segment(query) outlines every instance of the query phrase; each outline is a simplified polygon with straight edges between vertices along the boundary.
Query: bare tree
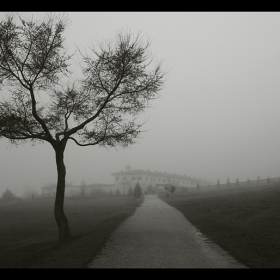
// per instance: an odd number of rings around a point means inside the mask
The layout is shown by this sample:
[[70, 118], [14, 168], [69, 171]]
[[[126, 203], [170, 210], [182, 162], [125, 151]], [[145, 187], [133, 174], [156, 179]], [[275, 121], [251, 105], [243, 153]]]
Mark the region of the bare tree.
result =
[[128, 146], [134, 143], [141, 132], [142, 124], [136, 123], [136, 117], [148, 106], [150, 101], [158, 97], [158, 93], [163, 85], [164, 74], [159, 62], [151, 69], [152, 58], [149, 52], [149, 42], [145, 42], [139, 35], [135, 37], [128, 32], [118, 32], [115, 40], [100, 44], [98, 50], [90, 49], [90, 55], [79, 52], [82, 58], [81, 63], [83, 78], [75, 81], [71, 80], [69, 68], [71, 56], [66, 53], [65, 42], [63, 34], [69, 22], [68, 18], [60, 15], [50, 15], [45, 19], [38, 21], [31, 19], [25, 21], [19, 20], [13, 15], [7, 15], [6, 19], [0, 22], [0, 83], [1, 89], [9, 88], [11, 95], [8, 100], [3, 99], [0, 103], [0, 137], [8, 138], [14, 145], [29, 140], [33, 142], [47, 142], [54, 148], [57, 170], [57, 186], [54, 211], [59, 233], [59, 242], [63, 242], [71, 238], [70, 230], [64, 210], [64, 203], [66, 168], [64, 162], [64, 152], [69, 139], [80, 146], [98, 145], [104, 147]]

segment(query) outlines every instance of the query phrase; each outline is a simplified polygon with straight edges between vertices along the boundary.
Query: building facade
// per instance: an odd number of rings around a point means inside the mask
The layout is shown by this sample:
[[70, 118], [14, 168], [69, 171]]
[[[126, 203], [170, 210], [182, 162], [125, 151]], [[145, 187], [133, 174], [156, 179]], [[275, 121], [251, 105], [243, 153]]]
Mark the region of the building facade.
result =
[[151, 187], [156, 191], [163, 190], [165, 186], [169, 186], [172, 184], [178, 189], [197, 187], [197, 183], [201, 186], [206, 186], [212, 182], [200, 179], [190, 177], [185, 175], [171, 174], [170, 173], [146, 170], [142, 170], [138, 169], [132, 170], [128, 164], [124, 171], [113, 173], [110, 175], [114, 176], [114, 189], [119, 191], [124, 194], [126, 194], [129, 188], [135, 189], [134, 188], [138, 181], [143, 191], [144, 191]]

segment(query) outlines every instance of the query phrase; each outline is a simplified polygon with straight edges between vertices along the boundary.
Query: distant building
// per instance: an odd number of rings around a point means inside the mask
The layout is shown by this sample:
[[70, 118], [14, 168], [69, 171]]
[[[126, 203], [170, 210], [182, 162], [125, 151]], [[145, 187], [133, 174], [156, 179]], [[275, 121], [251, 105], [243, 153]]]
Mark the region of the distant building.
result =
[[139, 182], [143, 192], [150, 186], [157, 191], [163, 191], [165, 186], [170, 186], [172, 183], [176, 188], [184, 189], [182, 188], [196, 187], [197, 182], [202, 186], [206, 186], [209, 184], [213, 184], [212, 182], [205, 180], [191, 177], [184, 175], [172, 174], [164, 172], [150, 171], [149, 169], [145, 170], [138, 169], [132, 170], [130, 165], [127, 165], [124, 171], [113, 173], [110, 175], [114, 176], [114, 191], [118, 190], [125, 195], [128, 191], [129, 187], [134, 188], [137, 182]]

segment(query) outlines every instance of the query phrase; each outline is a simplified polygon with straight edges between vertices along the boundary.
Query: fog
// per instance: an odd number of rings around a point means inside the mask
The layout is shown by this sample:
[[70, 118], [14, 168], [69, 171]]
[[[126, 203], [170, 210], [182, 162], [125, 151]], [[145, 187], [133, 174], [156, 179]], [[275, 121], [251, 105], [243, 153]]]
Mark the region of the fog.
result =
[[[83, 50], [103, 39], [111, 39], [121, 28], [128, 29], [135, 34], [139, 31], [151, 40], [151, 49], [158, 60], [163, 60], [163, 67], [168, 71], [164, 88], [160, 93], [160, 99], [154, 100], [139, 120], [146, 121], [140, 138], [129, 148], [104, 149], [97, 146], [81, 147], [69, 142], [65, 152], [65, 161], [67, 169], [66, 182], [80, 185], [83, 179], [86, 183], [113, 183], [112, 173], [120, 171], [129, 163], [133, 169], [145, 169], [207, 179], [216, 183], [218, 178], [222, 184], [229, 178], [232, 183], [238, 177], [240, 181], [280, 176], [280, 132], [279, 128], [280, 120], [280, 12], [102, 12], [71, 12], [67, 14], [72, 22], [65, 33], [70, 53], [76, 46]], [[19, 196], [25, 188], [40, 189], [44, 184], [56, 182], [56, 169], [54, 151], [48, 143], [43, 144], [11, 146], [7, 139], [1, 138], [0, 143], [0, 195], [7, 187]], [[23, 17], [43, 17], [44, 13], [25, 13], [19, 13]], [[76, 57], [72, 67], [79, 73]], [[5, 16], [1, 13], [0, 20]]]

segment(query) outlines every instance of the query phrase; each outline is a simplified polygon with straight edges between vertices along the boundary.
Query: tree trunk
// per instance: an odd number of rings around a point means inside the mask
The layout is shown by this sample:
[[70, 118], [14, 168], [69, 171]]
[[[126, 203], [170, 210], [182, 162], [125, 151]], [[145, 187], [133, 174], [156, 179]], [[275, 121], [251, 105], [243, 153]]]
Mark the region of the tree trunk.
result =
[[59, 148], [55, 149], [56, 154], [57, 174], [58, 174], [57, 185], [56, 197], [55, 199], [54, 214], [58, 228], [59, 236], [58, 240], [60, 244], [71, 239], [70, 229], [69, 228], [68, 221], [64, 213], [64, 201], [65, 187], [66, 169], [64, 163], [64, 148]]

